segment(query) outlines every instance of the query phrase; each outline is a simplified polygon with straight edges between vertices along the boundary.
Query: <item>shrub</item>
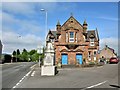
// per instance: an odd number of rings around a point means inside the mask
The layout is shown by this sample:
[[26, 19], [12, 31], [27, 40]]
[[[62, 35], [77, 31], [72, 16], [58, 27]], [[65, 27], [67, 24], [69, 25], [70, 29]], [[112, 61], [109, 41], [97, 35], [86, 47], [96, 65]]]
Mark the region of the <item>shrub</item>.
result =
[[90, 62], [89, 65], [95, 65], [95, 62]]

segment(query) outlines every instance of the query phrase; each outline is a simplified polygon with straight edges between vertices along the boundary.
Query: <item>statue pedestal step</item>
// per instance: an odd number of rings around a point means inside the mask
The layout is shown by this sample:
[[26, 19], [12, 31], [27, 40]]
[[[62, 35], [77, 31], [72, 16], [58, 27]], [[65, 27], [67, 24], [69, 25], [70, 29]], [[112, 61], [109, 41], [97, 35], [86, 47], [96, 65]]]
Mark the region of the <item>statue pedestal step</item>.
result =
[[41, 67], [41, 76], [54, 76], [56, 71], [55, 66], [45, 66], [45, 65]]

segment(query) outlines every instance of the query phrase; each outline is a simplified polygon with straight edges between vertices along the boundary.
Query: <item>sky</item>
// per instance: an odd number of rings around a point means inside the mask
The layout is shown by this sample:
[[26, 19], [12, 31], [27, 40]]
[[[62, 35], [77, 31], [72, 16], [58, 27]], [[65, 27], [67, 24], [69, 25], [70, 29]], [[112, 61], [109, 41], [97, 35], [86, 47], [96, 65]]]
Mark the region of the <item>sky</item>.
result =
[[[12, 50], [20, 49], [21, 52], [24, 48], [29, 51], [33, 49], [37, 49], [39, 45], [40, 46], [43, 46], [45, 42], [45, 37], [49, 29], [51, 30], [55, 30], [56, 28], [57, 21], [59, 20], [61, 25], [70, 17], [71, 13], [73, 14], [74, 18], [80, 22], [82, 25], [85, 19], [86, 20], [88, 24], [88, 30], [94, 30], [97, 28], [99, 34], [100, 42], [100, 49], [102, 49], [105, 45], [106, 44], [110, 47], [116, 50], [114, 51], [118, 53], [118, 3], [116, 2], [3, 2], [1, 7], [0, 5], [1, 10], [0, 14], [2, 14], [1, 22], [2, 28], [2, 32], [0, 32], [1, 37], [3, 46], [3, 53], [7, 53], [10, 54], [14, 51]], [[47, 31], [46, 28], [46, 13], [47, 11]], [[41, 9], [45, 9], [46, 11], [41, 11]]]

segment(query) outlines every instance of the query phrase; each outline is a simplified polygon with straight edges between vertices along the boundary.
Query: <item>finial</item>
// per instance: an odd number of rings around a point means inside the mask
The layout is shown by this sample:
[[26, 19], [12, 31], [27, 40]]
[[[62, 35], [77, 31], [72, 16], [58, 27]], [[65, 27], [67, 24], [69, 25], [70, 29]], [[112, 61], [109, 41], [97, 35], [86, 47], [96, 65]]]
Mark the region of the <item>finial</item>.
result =
[[57, 25], [60, 25], [60, 23], [58, 19]]
[[71, 16], [73, 16], [73, 13], [71, 11]]
[[86, 19], [85, 19], [83, 24], [87, 24]]

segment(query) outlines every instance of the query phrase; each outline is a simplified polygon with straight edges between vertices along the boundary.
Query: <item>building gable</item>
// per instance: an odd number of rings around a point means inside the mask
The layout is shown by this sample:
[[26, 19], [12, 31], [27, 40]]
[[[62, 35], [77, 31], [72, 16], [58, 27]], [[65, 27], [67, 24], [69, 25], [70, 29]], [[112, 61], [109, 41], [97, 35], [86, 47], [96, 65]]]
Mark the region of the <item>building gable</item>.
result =
[[55, 40], [56, 38], [56, 31], [51, 31], [50, 29], [47, 35], [46, 40], [46, 41], [50, 41], [50, 39]]
[[106, 45], [105, 46], [101, 51], [100, 53], [100, 57], [104, 56], [102, 57], [106, 58], [117, 57], [115, 53], [114, 54], [114, 49], [111, 48]]
[[87, 40], [88, 42], [90, 38], [94, 38], [96, 40], [94, 41], [99, 41], [98, 32], [97, 34], [96, 30], [91, 30], [87, 31], [86, 41]]
[[78, 30], [84, 29], [83, 28], [83, 27], [72, 15], [62, 26], [62, 30], [66, 30], [72, 28]]

